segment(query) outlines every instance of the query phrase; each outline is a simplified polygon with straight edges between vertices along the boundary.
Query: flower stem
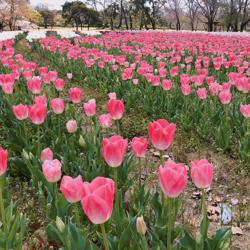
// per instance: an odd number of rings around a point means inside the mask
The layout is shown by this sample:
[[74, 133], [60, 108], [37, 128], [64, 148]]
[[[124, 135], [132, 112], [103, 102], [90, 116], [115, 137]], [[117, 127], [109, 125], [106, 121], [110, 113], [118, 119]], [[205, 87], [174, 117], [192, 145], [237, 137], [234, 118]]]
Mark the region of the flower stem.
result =
[[78, 203], [73, 204], [75, 205], [75, 217], [76, 223], [79, 227], [80, 225], [80, 218], [79, 214]]
[[[206, 190], [204, 189], [202, 189], [202, 220], [205, 221], [205, 226], [207, 223], [207, 212], [206, 197]], [[202, 233], [203, 232], [201, 236], [202, 236], [201, 239], [201, 250], [205, 249], [204, 248], [204, 241], [207, 235], [207, 231], [203, 231], [202, 229]]]
[[60, 138], [61, 132], [61, 125], [60, 116], [58, 116], [58, 138]]
[[118, 216], [119, 218], [119, 195], [118, 190], [119, 192], [118, 185], [118, 169], [116, 168], [114, 168], [114, 172], [115, 188], [115, 207], [116, 213]]
[[141, 176], [142, 178], [141, 174], [142, 170], [141, 167], [142, 169], [141, 162], [141, 158], [140, 156], [138, 160], [139, 166], [139, 185], [141, 188]]
[[207, 215], [206, 202], [206, 194], [205, 189], [202, 189], [202, 215], [204, 219]]
[[[164, 151], [161, 150], [160, 153], [160, 163], [163, 167], [164, 162], [164, 158], [163, 155]], [[161, 199], [162, 205], [164, 205], [164, 201], [165, 199], [164, 194], [165, 193], [161, 192]]]
[[172, 239], [171, 241], [172, 237], [171, 235], [172, 233], [172, 208], [173, 210], [172, 205], [172, 198], [168, 198], [168, 205], [169, 203], [168, 212], [168, 226], [167, 231], [168, 229], [167, 236], [167, 250], [171, 250], [172, 248], [172, 241], [171, 243]]
[[115, 120], [116, 128], [117, 134], [119, 135], [121, 131], [120, 130], [120, 120]]
[[41, 152], [40, 147], [40, 127], [38, 124], [37, 133], [37, 155], [39, 159], [40, 157], [40, 150]]
[[162, 166], [164, 163], [164, 159], [163, 155], [164, 151], [161, 150], [160, 153], [160, 162]]
[[108, 250], [109, 248], [108, 240], [107, 235], [106, 233], [104, 224], [100, 224], [102, 233], [103, 234], [103, 238], [104, 246], [105, 250]]
[[7, 228], [5, 227], [7, 227], [5, 213], [4, 203], [3, 196], [3, 176], [0, 176], [0, 204], [1, 218], [4, 229], [6, 231]]

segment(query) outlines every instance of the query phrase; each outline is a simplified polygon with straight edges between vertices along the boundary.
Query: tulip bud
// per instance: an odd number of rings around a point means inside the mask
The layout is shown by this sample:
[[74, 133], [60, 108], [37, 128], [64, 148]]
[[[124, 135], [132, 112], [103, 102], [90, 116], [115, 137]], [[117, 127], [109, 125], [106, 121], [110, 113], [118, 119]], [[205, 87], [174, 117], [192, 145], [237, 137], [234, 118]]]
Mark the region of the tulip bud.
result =
[[79, 140], [79, 145], [84, 148], [86, 147], [86, 143], [82, 135], [80, 135]]
[[29, 154], [23, 149], [22, 153], [22, 157], [26, 160], [29, 160], [30, 158]]
[[34, 154], [33, 156], [32, 152], [29, 153], [29, 158], [32, 159], [34, 158]]
[[145, 235], [146, 231], [147, 231], [147, 227], [144, 220], [143, 216], [139, 217], [138, 217], [136, 221], [136, 228], [138, 233], [144, 235]]
[[63, 233], [65, 229], [65, 225], [63, 221], [62, 221], [60, 217], [57, 216], [56, 219], [56, 225], [58, 229], [61, 233]]

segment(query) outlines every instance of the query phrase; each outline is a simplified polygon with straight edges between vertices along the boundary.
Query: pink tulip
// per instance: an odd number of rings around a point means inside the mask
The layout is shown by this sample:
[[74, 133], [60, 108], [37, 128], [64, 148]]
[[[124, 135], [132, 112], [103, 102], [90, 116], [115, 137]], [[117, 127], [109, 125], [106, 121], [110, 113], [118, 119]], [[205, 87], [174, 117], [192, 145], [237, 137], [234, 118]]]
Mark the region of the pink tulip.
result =
[[6, 172], [7, 168], [7, 167], [8, 151], [3, 149], [0, 145], [0, 176], [1, 176]]
[[28, 118], [28, 106], [26, 105], [21, 104], [17, 105], [13, 105], [12, 108], [13, 114], [15, 115], [16, 119], [20, 120], [24, 120], [24, 119]]
[[219, 84], [215, 82], [212, 82], [211, 84], [210, 82], [209, 89], [212, 95], [216, 96], [216, 94], [217, 96], [219, 92], [222, 88], [223, 87]]
[[170, 73], [171, 77], [177, 76], [179, 72], [179, 70], [178, 66], [175, 66], [170, 69]]
[[127, 149], [128, 141], [127, 139], [123, 139], [121, 136], [117, 135], [114, 135], [109, 138], [103, 138], [102, 145], [102, 151], [103, 157], [107, 164], [111, 167], [116, 167], [120, 166], [125, 156], [126, 150]]
[[72, 102], [75, 103], [80, 103], [81, 101], [81, 97], [82, 99], [83, 92], [81, 88], [73, 87], [71, 88], [70, 88], [69, 92], [69, 96]]
[[145, 157], [145, 156], [147, 149], [147, 141], [145, 137], [135, 137], [132, 139], [131, 146], [133, 154], [137, 157]]
[[90, 183], [86, 182], [85, 181], [83, 185], [84, 193], [83, 197], [81, 201], [82, 207], [85, 213], [89, 219], [93, 224], [102, 224], [106, 222], [110, 218], [112, 214], [114, 197], [115, 187], [114, 181], [112, 179], [101, 177], [97, 177]]
[[159, 150], [165, 150], [171, 145], [175, 135], [176, 128], [176, 124], [172, 123], [170, 123], [166, 120], [162, 119], [158, 119], [158, 120], [149, 123], [148, 128], [148, 132], [150, 140], [154, 147]]
[[53, 160], [53, 152], [48, 146], [47, 148], [43, 149], [41, 153], [41, 157], [40, 155], [41, 162], [45, 162], [47, 160]]
[[145, 235], [147, 230], [147, 227], [145, 222], [143, 216], [139, 217], [137, 217], [136, 224], [136, 228], [138, 233], [142, 235]]
[[48, 68], [46, 67], [39, 67], [38, 70], [39, 74], [42, 75], [46, 74], [48, 72]]
[[187, 182], [187, 170], [184, 164], [182, 163], [176, 163], [171, 160], [166, 161], [163, 166], [160, 166], [159, 171], [159, 179], [161, 188], [165, 195], [171, 198], [175, 198], [179, 196], [184, 190], [186, 186]]
[[246, 104], [248, 105], [240, 105], [240, 111], [244, 117], [249, 118], [250, 118], [250, 104]]
[[46, 117], [47, 111], [47, 107], [41, 104], [34, 104], [34, 105], [29, 107], [28, 116], [32, 123], [38, 125], [42, 124], [44, 121]]
[[108, 111], [110, 114], [113, 120], [117, 120], [121, 119], [124, 113], [124, 102], [122, 98], [121, 100], [115, 99], [110, 99], [107, 104], [107, 107]]
[[159, 68], [158, 72], [159, 70], [159, 74], [161, 77], [165, 77], [167, 72], [165, 68]]
[[191, 177], [193, 182], [197, 187], [202, 189], [210, 187], [213, 177], [213, 165], [206, 160], [207, 159], [203, 159], [201, 160], [194, 160], [190, 163], [191, 173]]
[[43, 96], [35, 96], [34, 99], [34, 104], [39, 104], [44, 106], [47, 107], [47, 99], [45, 95], [41, 95]]
[[51, 100], [51, 107], [54, 113], [57, 114], [62, 114], [64, 112], [65, 104], [63, 99], [61, 98], [55, 98]]
[[71, 73], [67, 73], [67, 77], [70, 81], [73, 77], [73, 74]]
[[47, 73], [49, 78], [51, 82], [53, 82], [57, 79], [58, 73], [59, 72], [54, 71], [50, 71]]
[[103, 114], [99, 116], [98, 120], [100, 124], [103, 128], [108, 128], [112, 126], [112, 118], [110, 114]]
[[207, 89], [205, 88], [198, 88], [197, 92], [198, 98], [202, 100], [207, 98]]
[[28, 80], [27, 85], [28, 90], [29, 90], [34, 94], [39, 94], [42, 90], [42, 84], [40, 78], [35, 78]]
[[91, 99], [86, 103], [84, 103], [84, 111], [87, 116], [90, 117], [94, 116], [96, 112], [96, 101], [95, 99]]
[[219, 97], [222, 104], [229, 104], [231, 100], [232, 96], [233, 95], [229, 92], [231, 91], [225, 90], [223, 92], [222, 90], [219, 94]]
[[23, 71], [22, 74], [25, 79], [28, 80], [32, 79], [32, 75], [33, 75], [32, 71]]
[[42, 165], [42, 169], [45, 179], [49, 182], [53, 183], [58, 182], [61, 178], [62, 173], [61, 170], [61, 162], [59, 160], [55, 159], [56, 160], [46, 160]]
[[188, 84], [182, 84], [181, 86], [181, 90], [184, 96], [185, 95], [186, 96], [190, 94], [192, 90], [191, 86]]
[[55, 80], [54, 83], [55, 88], [59, 91], [62, 91], [64, 89], [65, 83], [64, 79], [59, 78]]
[[64, 195], [65, 199], [70, 203], [75, 203], [79, 201], [81, 201], [82, 198], [84, 193], [83, 186], [83, 181], [81, 176], [79, 174], [79, 176], [73, 179], [72, 177], [68, 176], [63, 176], [60, 186], [60, 190]]
[[139, 79], [133, 79], [132, 82], [134, 85], [138, 85], [139, 83]]
[[112, 92], [108, 94], [109, 99], [116, 99], [117, 97], [116, 98], [116, 93], [114, 92]]
[[14, 88], [14, 83], [8, 82], [10, 83], [6, 83], [2, 84], [2, 85], [1, 88], [2, 86], [2, 91], [6, 94], [13, 94]]
[[173, 85], [171, 80], [166, 79], [162, 81], [162, 88], [167, 91], [171, 89]]
[[77, 130], [77, 121], [75, 120], [69, 120], [66, 124], [67, 131], [70, 133], [75, 133]]

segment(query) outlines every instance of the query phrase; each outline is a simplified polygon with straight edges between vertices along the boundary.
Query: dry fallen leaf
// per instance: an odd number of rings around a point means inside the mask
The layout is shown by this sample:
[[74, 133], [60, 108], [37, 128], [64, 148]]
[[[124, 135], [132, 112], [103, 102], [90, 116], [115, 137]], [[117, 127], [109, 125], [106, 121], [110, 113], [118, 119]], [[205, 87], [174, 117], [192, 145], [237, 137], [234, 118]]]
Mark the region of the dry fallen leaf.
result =
[[213, 221], [217, 221], [218, 218], [221, 212], [221, 208], [217, 206], [208, 205], [207, 207], [207, 211], [209, 220]]
[[221, 200], [222, 200], [220, 196], [216, 195], [215, 197], [214, 195], [214, 201], [217, 203], [221, 202]]
[[241, 228], [237, 227], [232, 227], [232, 234], [235, 235], [243, 235], [243, 232]]
[[214, 215], [209, 216], [211, 215], [208, 215], [208, 219], [211, 221], [215, 221], [214, 222], [218, 220], [218, 215], [216, 214], [212, 214]]
[[207, 211], [209, 215], [217, 214], [218, 216], [221, 212], [221, 208], [217, 206], [208, 205], [207, 207]]
[[193, 199], [197, 199], [201, 197], [201, 192], [199, 191], [195, 191], [194, 193], [193, 191], [192, 197]]

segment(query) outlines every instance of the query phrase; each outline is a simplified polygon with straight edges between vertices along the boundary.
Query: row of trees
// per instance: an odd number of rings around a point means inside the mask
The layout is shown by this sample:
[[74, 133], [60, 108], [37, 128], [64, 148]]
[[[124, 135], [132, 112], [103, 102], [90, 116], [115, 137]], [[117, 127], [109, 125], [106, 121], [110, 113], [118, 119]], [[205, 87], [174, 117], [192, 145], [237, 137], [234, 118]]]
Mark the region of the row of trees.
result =
[[61, 10], [49, 10], [46, 5], [39, 5], [32, 9], [27, 0], [0, 0], [0, 28], [6, 26], [11, 30], [15, 29], [17, 20], [27, 20], [40, 26], [48, 27], [58, 25], [62, 26], [69, 25], [75, 26], [77, 28], [85, 26], [95, 26], [113, 29], [119, 29], [123, 28], [130, 29], [155, 29], [161, 27], [175, 29], [192, 29], [190, 30], [205, 29], [212, 32], [219, 26], [222, 30], [241, 31], [245, 30], [250, 22], [250, 0], [118, 0], [90, 0], [65, 2]]
[[241, 31], [245, 30], [250, 21], [250, 0], [121, 0], [117, 1], [111, 0], [86, 0], [86, 3], [92, 6], [96, 10], [101, 7], [102, 11], [100, 12], [104, 25], [109, 25], [111, 29], [115, 28], [121, 28], [123, 24], [127, 29], [138, 28], [140, 29], [145, 28], [150, 28], [155, 29], [158, 25], [169, 26], [171, 29], [173, 24], [178, 31], [184, 26], [184, 28], [194, 30], [198, 28], [200, 29], [204, 27], [209, 31], [214, 31], [218, 25], [227, 30], [237, 31]]

